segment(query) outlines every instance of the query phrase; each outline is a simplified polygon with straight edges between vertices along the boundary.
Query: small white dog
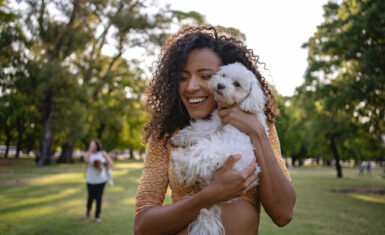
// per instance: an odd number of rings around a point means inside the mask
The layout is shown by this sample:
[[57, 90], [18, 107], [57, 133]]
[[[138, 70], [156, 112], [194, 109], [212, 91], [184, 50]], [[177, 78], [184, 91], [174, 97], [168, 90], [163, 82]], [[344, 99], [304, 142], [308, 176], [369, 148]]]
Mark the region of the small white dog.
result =
[[[230, 124], [223, 125], [216, 110], [211, 115], [210, 119], [203, 119], [192, 121], [190, 125], [181, 130], [171, 138], [171, 144], [180, 147], [171, 152], [171, 159], [174, 165], [175, 172], [181, 182], [183, 182], [188, 186], [197, 186], [200, 188], [207, 186], [211, 181], [214, 174], [224, 163], [230, 155], [240, 154], [243, 157], [234, 164], [233, 170], [240, 171], [248, 167], [255, 158], [252, 144], [249, 137]], [[242, 110], [255, 114], [257, 118], [265, 128], [267, 135], [269, 132], [266, 121], [266, 117], [263, 110], [266, 102], [266, 98], [255, 75], [240, 63], [233, 63], [233, 64], [222, 66], [216, 75], [210, 79], [208, 86], [213, 93], [216, 101], [230, 105], [238, 103]], [[224, 234], [225, 232], [221, 220], [221, 205], [215, 205], [208, 209], [202, 209], [199, 216], [189, 225], [189, 234], [209, 235], [214, 234]], [[256, 172], [257, 174], [261, 171], [257, 164]], [[258, 179], [253, 184], [255, 187], [258, 183]], [[226, 203], [231, 203], [234, 199]]]

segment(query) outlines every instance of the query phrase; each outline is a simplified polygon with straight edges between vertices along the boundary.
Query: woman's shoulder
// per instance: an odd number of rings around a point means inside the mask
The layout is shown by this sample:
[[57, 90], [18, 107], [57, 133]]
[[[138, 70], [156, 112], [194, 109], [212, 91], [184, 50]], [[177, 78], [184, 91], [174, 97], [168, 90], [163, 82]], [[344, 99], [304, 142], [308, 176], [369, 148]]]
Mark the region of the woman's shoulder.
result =
[[150, 137], [148, 142], [147, 144], [147, 148], [155, 148], [162, 151], [166, 150], [170, 148], [170, 140], [168, 138], [164, 136], [161, 138], [160, 139], [159, 137], [154, 135]]
[[146, 151], [145, 158], [150, 159], [168, 159], [169, 154], [171, 149], [170, 141], [169, 139], [168, 141], [166, 137], [159, 138], [156, 136], [151, 136], [148, 141]]

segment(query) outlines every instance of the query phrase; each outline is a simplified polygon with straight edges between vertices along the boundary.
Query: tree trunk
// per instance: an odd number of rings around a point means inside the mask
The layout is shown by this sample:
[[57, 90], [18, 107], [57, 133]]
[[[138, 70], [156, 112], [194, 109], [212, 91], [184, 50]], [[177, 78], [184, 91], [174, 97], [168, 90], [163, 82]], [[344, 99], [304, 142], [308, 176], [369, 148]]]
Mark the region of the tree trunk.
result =
[[[6, 160], [8, 158], [9, 148], [9, 143], [6, 143], [6, 149], [4, 157]], [[8, 142], [8, 141], [7, 140], [7, 142]]]
[[343, 176], [342, 173], [342, 169], [340, 165], [340, 159], [337, 147], [335, 143], [335, 138], [333, 135], [330, 139], [331, 146], [330, 146], [335, 160], [336, 162], [337, 177], [340, 178], [344, 177]]
[[298, 159], [299, 165], [301, 167], [302, 167], [304, 163], [304, 159], [302, 157]]
[[16, 153], [15, 157], [16, 159], [20, 157], [19, 156], [21, 151], [21, 145], [19, 141], [18, 142], [16, 148]]
[[105, 123], [103, 121], [100, 125], [100, 126], [97, 130], [97, 134], [98, 132], [97, 137], [100, 141], [102, 139], [102, 135], [104, 131], [105, 127]]
[[62, 146], [62, 150], [61, 155], [57, 161], [57, 163], [74, 163], [73, 157], [72, 157], [74, 146], [73, 144], [64, 143]]
[[23, 131], [24, 127], [23, 125], [23, 121], [19, 119], [18, 117], [17, 122], [18, 138], [16, 148], [16, 154], [15, 158], [19, 158], [19, 156], [21, 149], [22, 142], [23, 136]]
[[41, 154], [39, 162], [39, 165], [51, 165], [52, 163], [51, 157], [52, 133], [50, 125], [53, 118], [54, 110], [54, 106], [53, 102], [50, 97], [49, 94], [47, 99], [49, 103], [46, 107], [47, 107], [46, 111], [44, 116], [47, 117], [43, 121], [43, 137], [41, 146]]
[[4, 157], [6, 160], [8, 157], [10, 144], [11, 140], [11, 136], [10, 129], [8, 125], [5, 125], [6, 142], [6, 149]]
[[130, 155], [129, 159], [134, 159], [134, 154], [132, 149], [130, 149], [129, 152]]

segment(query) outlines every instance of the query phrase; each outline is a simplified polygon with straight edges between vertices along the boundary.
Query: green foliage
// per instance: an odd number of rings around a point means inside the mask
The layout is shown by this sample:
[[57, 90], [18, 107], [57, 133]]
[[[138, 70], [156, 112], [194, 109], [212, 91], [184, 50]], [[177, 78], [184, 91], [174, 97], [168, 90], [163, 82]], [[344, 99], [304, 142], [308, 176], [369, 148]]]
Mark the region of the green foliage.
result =
[[6, 0], [0, 0], [0, 30], [2, 25], [7, 23], [9, 22], [13, 22], [15, 19], [15, 14], [12, 13], [6, 5], [10, 3]]
[[[308, 58], [309, 63], [305, 76], [305, 82], [297, 90], [297, 94], [294, 98], [295, 107], [299, 107], [302, 116], [301, 120], [307, 131], [306, 135], [303, 139], [311, 140], [307, 150], [310, 155], [331, 156], [339, 156], [343, 159], [352, 159], [361, 160], [365, 159], [382, 160], [385, 152], [385, 146], [382, 138], [385, 133], [385, 59], [383, 55], [385, 51], [385, 1], [367, 1], [345, 0], [340, 4], [331, 1], [324, 6], [324, 22], [317, 28], [317, 32], [302, 46], [309, 49]], [[336, 145], [336, 150], [332, 150], [333, 141]]]
[[242, 41], [246, 41], [246, 35], [239, 30], [239, 29], [231, 27], [226, 27], [219, 25], [217, 25], [216, 28], [221, 32], [229, 36], [237, 38], [237, 39]]
[[203, 16], [199, 13], [195, 11], [186, 12], [173, 10], [172, 12], [174, 16], [179, 21], [185, 20], [186, 19], [190, 19], [194, 20], [196, 24], [202, 24], [206, 23], [206, 20], [204, 16]]
[[141, 129], [147, 117], [143, 108], [145, 87], [147, 78], [140, 65], [140, 60], [129, 61], [125, 56], [133, 49], [139, 47], [146, 49], [149, 53], [159, 49], [165, 38], [171, 23], [179, 25], [181, 21], [203, 22], [203, 16], [196, 12], [173, 12], [167, 7], [156, 8], [153, 4], [145, 1], [117, 0], [87, 1], [65, 1], [48, 0], [40, 1], [22, 0], [23, 9], [16, 5], [14, 10], [6, 6], [8, 1], [0, 1], [0, 14], [1, 20], [0, 45], [1, 81], [0, 108], [2, 112], [0, 116], [1, 127], [0, 140], [2, 144], [16, 145], [25, 150], [41, 150], [43, 156], [38, 164], [50, 164], [51, 153], [56, 151], [71, 152], [61, 156], [59, 162], [72, 162], [71, 155], [74, 147], [85, 150], [91, 138], [100, 138], [106, 151], [115, 151], [128, 148], [132, 151], [143, 151], [144, 147], [141, 143]]

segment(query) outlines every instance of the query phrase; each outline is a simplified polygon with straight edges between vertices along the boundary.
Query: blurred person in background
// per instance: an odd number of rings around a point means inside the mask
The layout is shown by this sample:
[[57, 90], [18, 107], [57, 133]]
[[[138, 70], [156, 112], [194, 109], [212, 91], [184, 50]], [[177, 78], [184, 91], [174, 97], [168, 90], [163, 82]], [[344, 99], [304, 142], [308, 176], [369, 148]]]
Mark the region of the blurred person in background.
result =
[[95, 221], [97, 222], [101, 222], [100, 213], [101, 215], [102, 198], [105, 185], [109, 178], [108, 170], [112, 168], [113, 162], [111, 159], [102, 148], [101, 142], [97, 139], [92, 139], [89, 145], [88, 152], [85, 153], [84, 160], [87, 164], [86, 173], [86, 178], [88, 193], [87, 207], [86, 216], [88, 218], [90, 217], [90, 213], [92, 206], [93, 201], [96, 200]]

